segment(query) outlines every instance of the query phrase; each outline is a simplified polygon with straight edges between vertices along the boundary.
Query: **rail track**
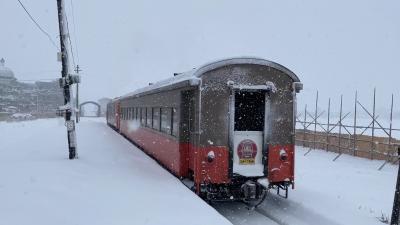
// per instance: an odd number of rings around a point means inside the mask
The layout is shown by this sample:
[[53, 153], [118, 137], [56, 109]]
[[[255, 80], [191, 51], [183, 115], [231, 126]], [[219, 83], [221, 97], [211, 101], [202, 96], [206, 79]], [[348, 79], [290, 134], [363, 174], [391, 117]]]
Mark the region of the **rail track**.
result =
[[274, 194], [269, 194], [266, 199], [261, 205], [254, 209], [249, 209], [246, 204], [239, 202], [235, 202], [213, 203], [212, 206], [222, 215], [235, 225], [256, 225], [260, 224], [267, 225], [317, 225], [321, 224], [328, 225], [339, 225], [338, 223], [316, 212], [305, 207], [300, 203], [295, 202], [288, 199], [284, 199]]

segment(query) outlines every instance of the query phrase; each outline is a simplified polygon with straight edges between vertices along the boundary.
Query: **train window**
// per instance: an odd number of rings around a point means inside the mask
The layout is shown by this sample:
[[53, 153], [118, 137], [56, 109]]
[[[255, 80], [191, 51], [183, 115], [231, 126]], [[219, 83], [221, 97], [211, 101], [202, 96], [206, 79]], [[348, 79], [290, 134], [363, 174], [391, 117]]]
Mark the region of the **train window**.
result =
[[168, 134], [171, 134], [171, 118], [172, 112], [171, 108], [161, 108], [161, 131]]
[[172, 108], [172, 135], [176, 137], [178, 136], [178, 131], [179, 127], [178, 118], [177, 110], [176, 108]]
[[133, 119], [136, 120], [137, 118], [137, 112], [138, 108], [137, 107], [133, 108], [135, 109], [135, 113], [133, 115]]
[[136, 119], [140, 120], [137, 122], [141, 122], [141, 109], [142, 108], [138, 107], [137, 117], [139, 117]]
[[146, 126], [151, 128], [152, 126], [152, 108], [147, 108], [147, 121]]
[[154, 129], [159, 131], [160, 129], [160, 108], [153, 108], [153, 127], [152, 125], [153, 129]]
[[146, 108], [141, 108], [141, 125], [144, 126], [145, 126], [146, 120]]
[[235, 94], [235, 116], [234, 127], [236, 131], [264, 131], [265, 102], [265, 93], [261, 92], [251, 92], [241, 91], [236, 93]]

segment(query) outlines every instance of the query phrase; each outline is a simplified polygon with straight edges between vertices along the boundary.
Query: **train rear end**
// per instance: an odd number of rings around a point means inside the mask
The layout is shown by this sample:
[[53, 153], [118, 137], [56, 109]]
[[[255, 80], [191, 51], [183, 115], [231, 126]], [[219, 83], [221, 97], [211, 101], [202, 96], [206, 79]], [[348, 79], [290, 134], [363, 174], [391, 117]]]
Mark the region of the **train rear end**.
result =
[[277, 66], [246, 64], [238, 64], [232, 63], [205, 73], [199, 101], [201, 114], [200, 142], [203, 146], [195, 154], [201, 158], [196, 171], [195, 181], [198, 185], [198, 192], [205, 198], [212, 201], [223, 200], [242, 200], [249, 203], [260, 202], [271, 189], [277, 190], [279, 195], [287, 198], [289, 188], [294, 186], [294, 149], [296, 93], [300, 91], [302, 86], [297, 77], [282, 70]]

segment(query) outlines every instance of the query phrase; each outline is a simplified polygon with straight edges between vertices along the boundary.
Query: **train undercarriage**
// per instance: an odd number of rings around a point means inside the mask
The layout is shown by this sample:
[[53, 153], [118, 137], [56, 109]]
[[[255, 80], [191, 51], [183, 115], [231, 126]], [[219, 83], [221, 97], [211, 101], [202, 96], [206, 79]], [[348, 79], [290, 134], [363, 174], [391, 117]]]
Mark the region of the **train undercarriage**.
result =
[[[290, 182], [284, 182], [274, 183], [270, 184], [266, 178], [260, 177], [244, 177], [241, 176], [233, 178], [231, 183], [225, 184], [220, 184], [204, 183], [200, 185], [199, 196], [206, 201], [210, 203], [214, 202], [223, 201], [242, 201], [252, 208], [256, 207], [262, 203], [265, 199], [267, 195], [271, 190], [275, 190], [278, 196], [285, 198], [288, 198], [288, 193], [289, 187], [293, 184]], [[197, 192], [193, 181], [187, 180], [182, 180], [183, 183], [194, 192]]]

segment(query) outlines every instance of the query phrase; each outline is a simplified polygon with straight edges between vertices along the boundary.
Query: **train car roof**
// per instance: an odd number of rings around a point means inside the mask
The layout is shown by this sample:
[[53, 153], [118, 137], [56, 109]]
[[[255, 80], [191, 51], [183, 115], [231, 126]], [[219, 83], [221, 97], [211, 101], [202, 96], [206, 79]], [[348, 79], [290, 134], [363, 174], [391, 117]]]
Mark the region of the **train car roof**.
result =
[[251, 57], [234, 57], [236, 58], [231, 58], [219, 60], [207, 63], [196, 69], [193, 69], [189, 71], [177, 74], [173, 77], [163, 80], [142, 88], [136, 90], [121, 97], [122, 98], [148, 94], [159, 91], [164, 90], [173, 89], [181, 87], [192, 86], [197, 86], [200, 82], [201, 76], [207, 72], [215, 69], [229, 65], [242, 64], [264, 65], [281, 71], [288, 75], [295, 82], [300, 82], [300, 81], [296, 74], [291, 71], [285, 67], [277, 63], [267, 60], [261, 58]]

